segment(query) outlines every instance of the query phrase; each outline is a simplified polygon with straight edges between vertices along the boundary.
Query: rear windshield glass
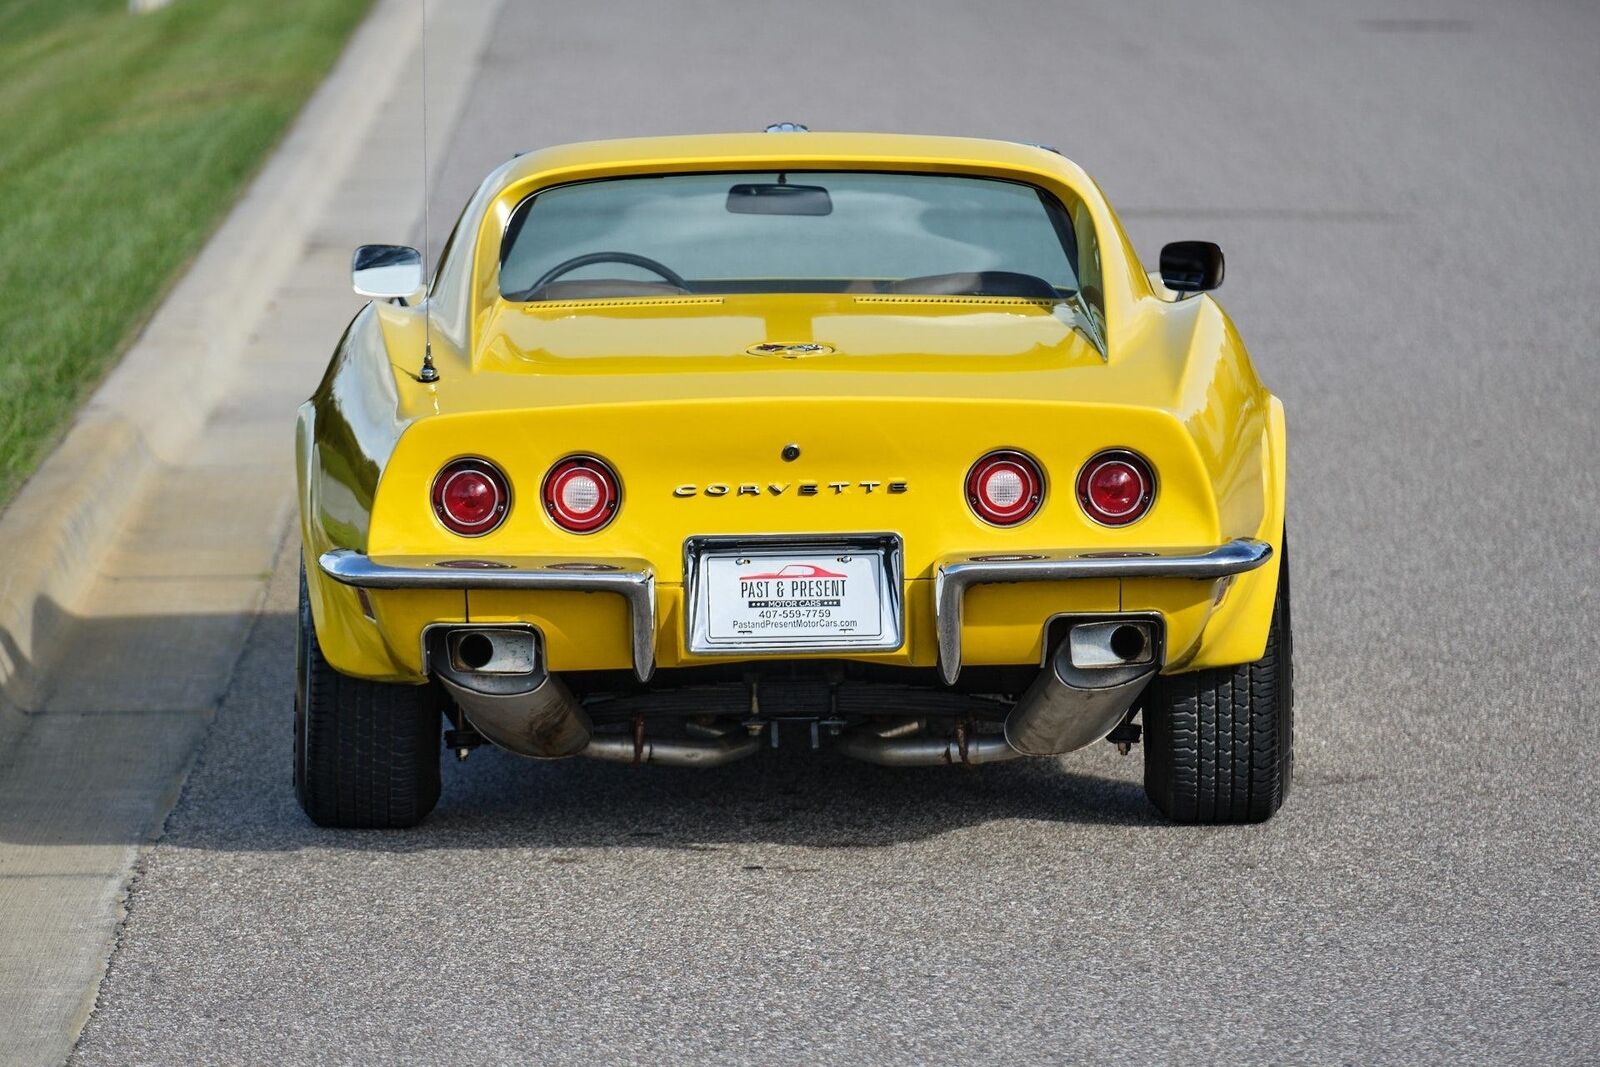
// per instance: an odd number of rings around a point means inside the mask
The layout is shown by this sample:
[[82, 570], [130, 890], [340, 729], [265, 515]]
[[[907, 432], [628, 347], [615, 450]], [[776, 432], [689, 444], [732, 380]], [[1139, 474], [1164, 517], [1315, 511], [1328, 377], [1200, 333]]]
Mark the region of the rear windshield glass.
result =
[[1076, 246], [1069, 217], [1055, 198], [1030, 185], [984, 178], [886, 173], [789, 171], [648, 176], [590, 182], [546, 189], [518, 206], [508, 225], [501, 252], [500, 292], [510, 300], [538, 300], [657, 294], [768, 292], [892, 292], [1056, 298], [1077, 291]]

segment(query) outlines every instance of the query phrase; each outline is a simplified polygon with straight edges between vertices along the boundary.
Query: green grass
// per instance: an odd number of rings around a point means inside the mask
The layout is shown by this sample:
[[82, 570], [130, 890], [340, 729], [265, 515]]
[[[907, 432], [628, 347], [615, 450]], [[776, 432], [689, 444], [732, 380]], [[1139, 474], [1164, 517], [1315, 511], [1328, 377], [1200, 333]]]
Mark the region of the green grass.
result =
[[174, 279], [212, 232], [336, 57], [371, 0], [178, 0], [156, 12], [131, 16], [126, 0], [0, 0], [0, 502], [9, 499], [65, 429], [77, 407], [121, 354]]

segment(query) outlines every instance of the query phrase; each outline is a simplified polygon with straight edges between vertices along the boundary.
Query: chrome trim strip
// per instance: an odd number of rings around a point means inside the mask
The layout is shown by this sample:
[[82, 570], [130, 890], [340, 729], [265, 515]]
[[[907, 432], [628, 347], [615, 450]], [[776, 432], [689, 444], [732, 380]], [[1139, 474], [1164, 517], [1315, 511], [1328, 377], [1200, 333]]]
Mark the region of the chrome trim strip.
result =
[[1214, 580], [1252, 570], [1266, 563], [1274, 551], [1267, 542], [1242, 537], [1212, 549], [1069, 553], [1058, 551], [1033, 553], [1034, 558], [985, 559], [971, 556], [946, 560], [936, 568], [934, 594], [941, 675], [946, 684], [954, 684], [961, 670], [961, 632], [965, 591], [973, 585], [1100, 578], [1178, 578]]
[[[351, 549], [336, 549], [323, 553], [318, 562], [322, 571], [333, 580], [352, 587], [370, 589], [553, 590], [615, 593], [628, 601], [631, 619], [633, 668], [640, 681], [649, 681], [655, 666], [656, 595], [654, 570], [646, 561], [634, 559], [599, 560], [551, 557], [475, 557], [466, 561], [447, 556], [391, 557], [381, 563]], [[477, 566], [446, 566], [463, 561]]]

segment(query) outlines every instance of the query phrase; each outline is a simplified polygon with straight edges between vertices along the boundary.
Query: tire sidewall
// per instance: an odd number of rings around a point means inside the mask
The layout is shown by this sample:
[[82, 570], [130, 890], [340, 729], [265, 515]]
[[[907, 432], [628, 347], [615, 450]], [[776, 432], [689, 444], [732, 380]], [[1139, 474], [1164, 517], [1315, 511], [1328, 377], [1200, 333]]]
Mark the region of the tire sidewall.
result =
[[315, 638], [309, 603], [308, 587], [303, 560], [300, 572], [295, 651], [296, 683], [294, 702], [294, 788], [297, 799], [304, 805], [309, 761], [309, 729], [311, 669], [311, 660]]

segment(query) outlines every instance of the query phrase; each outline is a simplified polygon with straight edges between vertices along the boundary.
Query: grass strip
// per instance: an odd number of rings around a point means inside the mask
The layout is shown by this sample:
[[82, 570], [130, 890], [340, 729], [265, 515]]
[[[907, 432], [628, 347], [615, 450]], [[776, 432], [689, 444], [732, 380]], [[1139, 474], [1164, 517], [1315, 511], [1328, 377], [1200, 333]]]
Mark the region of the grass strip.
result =
[[[177, 275], [207, 239], [334, 61], [371, 0], [178, 0], [157, 11], [131, 15], [126, 0], [0, 0], [0, 501], [8, 501], [65, 429], [77, 407], [120, 356]], [[218, 300], [237, 299], [242, 294], [217, 293]]]

